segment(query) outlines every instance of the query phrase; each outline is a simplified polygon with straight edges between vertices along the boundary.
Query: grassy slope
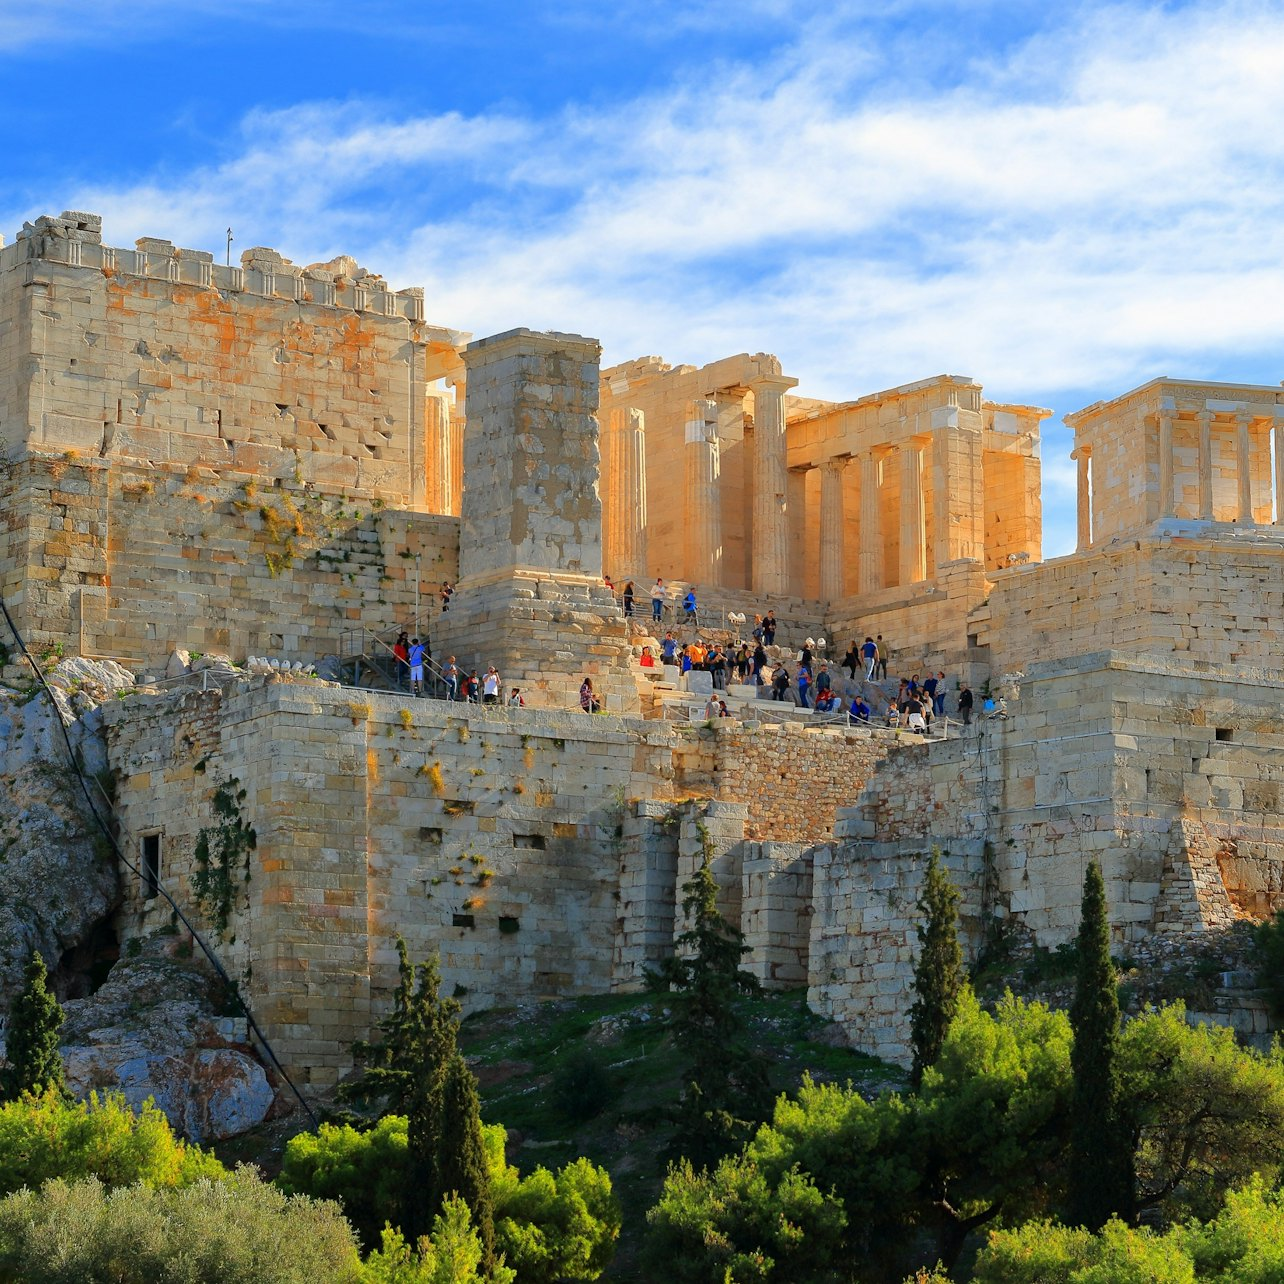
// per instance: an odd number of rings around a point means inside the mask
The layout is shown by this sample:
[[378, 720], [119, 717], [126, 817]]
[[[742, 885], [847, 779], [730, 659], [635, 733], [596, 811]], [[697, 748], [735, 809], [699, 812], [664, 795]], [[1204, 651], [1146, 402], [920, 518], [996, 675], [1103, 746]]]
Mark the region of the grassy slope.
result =
[[[673, 1134], [666, 1115], [680, 1091], [680, 1065], [663, 1027], [664, 998], [631, 994], [532, 1004], [480, 1013], [464, 1021], [460, 1043], [480, 1081], [484, 1119], [504, 1124], [510, 1130], [510, 1159], [525, 1173], [540, 1165], [554, 1169], [582, 1153], [609, 1170], [624, 1212], [624, 1230], [610, 1280], [637, 1281], [636, 1260], [647, 1211], [658, 1195]], [[771, 1058], [773, 1088], [792, 1092], [807, 1072], [815, 1079], [851, 1081], [868, 1093], [902, 1082], [901, 1072], [872, 1058], [823, 1041], [833, 1029], [807, 1010], [802, 992], [769, 994], [739, 1001], [754, 1043]], [[575, 1104], [597, 1094], [607, 1097], [604, 1107], [593, 1118], [576, 1121]], [[568, 1087], [569, 1065], [583, 1069], [585, 1048], [593, 1053], [589, 1073]]]

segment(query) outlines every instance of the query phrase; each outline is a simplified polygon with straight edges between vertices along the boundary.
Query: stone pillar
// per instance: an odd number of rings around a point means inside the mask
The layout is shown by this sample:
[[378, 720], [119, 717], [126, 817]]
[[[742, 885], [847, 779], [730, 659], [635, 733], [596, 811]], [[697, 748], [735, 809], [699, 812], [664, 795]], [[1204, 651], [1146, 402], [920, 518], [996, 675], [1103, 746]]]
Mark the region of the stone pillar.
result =
[[820, 597], [830, 602], [843, 597], [845, 560], [844, 537], [844, 501], [843, 484], [846, 459], [841, 457], [827, 460], [821, 465], [820, 531]]
[[620, 585], [629, 579], [640, 580], [646, 574], [646, 498], [644, 416], [641, 410], [634, 408], [618, 408], [611, 410], [603, 437], [603, 475], [604, 567]]
[[1092, 538], [1091, 483], [1090, 465], [1091, 457], [1091, 448], [1080, 444], [1072, 453], [1072, 457], [1077, 461], [1077, 551], [1084, 551], [1090, 546]]
[[1251, 524], [1253, 521], [1251, 475], [1251, 447], [1250, 432], [1251, 416], [1242, 412], [1236, 418], [1237, 430], [1237, 487], [1238, 491], [1237, 522]]
[[1213, 473], [1212, 450], [1212, 412], [1205, 408], [1198, 412], [1199, 438], [1198, 465], [1198, 490], [1199, 516], [1201, 520], [1209, 521], [1213, 520]]
[[447, 393], [430, 390], [424, 402], [424, 446], [425, 450], [424, 469], [424, 504], [427, 511], [436, 514], [453, 514], [458, 512], [458, 493], [452, 488], [455, 481], [453, 463], [454, 449], [452, 416], [453, 400]]
[[1275, 524], [1284, 527], [1284, 419], [1278, 411], [1283, 408], [1277, 408], [1273, 426], [1274, 460]]
[[1158, 414], [1159, 516], [1162, 519], [1174, 516], [1174, 461], [1173, 448], [1172, 411], [1161, 408]]
[[749, 383], [754, 396], [753, 560], [752, 587], [757, 594], [769, 598], [787, 593], [789, 553], [787, 498], [788, 494], [784, 395], [787, 390], [797, 385], [797, 380], [780, 376], [765, 376]]
[[900, 585], [922, 582], [926, 577], [924, 507], [922, 484], [922, 446], [918, 439], [911, 439], [899, 445], [900, 468]]
[[858, 567], [858, 591], [862, 594], [872, 593], [884, 588], [884, 552], [882, 530], [882, 513], [880, 488], [882, 465], [880, 453], [872, 450], [861, 458], [859, 544]]
[[719, 446], [717, 432], [717, 402], [709, 399], [699, 399], [693, 402], [686, 426], [686, 484], [688, 527], [688, 579], [702, 586], [713, 587], [721, 585], [722, 538], [721, 533], [721, 507], [719, 487]]

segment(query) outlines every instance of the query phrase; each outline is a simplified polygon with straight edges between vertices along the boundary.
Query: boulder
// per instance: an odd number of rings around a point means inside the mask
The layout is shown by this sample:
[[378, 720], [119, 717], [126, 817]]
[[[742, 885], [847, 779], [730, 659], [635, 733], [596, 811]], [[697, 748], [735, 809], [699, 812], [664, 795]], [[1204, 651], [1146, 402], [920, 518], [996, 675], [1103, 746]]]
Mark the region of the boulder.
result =
[[62, 1034], [67, 1085], [77, 1097], [93, 1091], [119, 1091], [135, 1106], [152, 1097], [177, 1133], [201, 1143], [235, 1136], [265, 1121], [277, 1098], [266, 1072], [250, 1050], [245, 1019], [219, 1014], [223, 986], [192, 960], [174, 956], [186, 947], [186, 937], [156, 936], [141, 944], [141, 954], [121, 960], [93, 996], [65, 1004], [67, 1018]]
[[167, 678], [181, 677], [191, 671], [191, 657], [188, 651], [181, 649], [177, 649], [171, 654], [164, 673]]

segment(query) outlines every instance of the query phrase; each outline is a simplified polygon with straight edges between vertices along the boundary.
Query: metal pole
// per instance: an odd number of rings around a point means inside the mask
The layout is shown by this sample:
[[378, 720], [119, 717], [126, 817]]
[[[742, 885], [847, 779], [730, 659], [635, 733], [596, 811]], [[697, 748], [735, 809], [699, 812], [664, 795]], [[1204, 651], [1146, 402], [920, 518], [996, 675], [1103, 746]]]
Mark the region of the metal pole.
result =
[[230, 267], [230, 250], [233, 239], [233, 229], [229, 226], [226, 231], [226, 265]]

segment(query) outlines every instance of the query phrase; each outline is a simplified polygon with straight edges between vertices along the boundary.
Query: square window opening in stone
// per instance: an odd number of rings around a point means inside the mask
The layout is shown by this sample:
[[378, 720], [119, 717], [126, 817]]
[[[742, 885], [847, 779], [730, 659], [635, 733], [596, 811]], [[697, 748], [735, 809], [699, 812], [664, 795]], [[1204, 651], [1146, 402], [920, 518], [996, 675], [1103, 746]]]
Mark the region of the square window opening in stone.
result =
[[452, 926], [463, 928], [473, 928], [475, 924], [474, 914], [456, 913], [452, 917]]
[[1215, 739], [1220, 742], [1229, 742], [1233, 740], [1234, 734], [1234, 728], [1220, 727], [1215, 729]]
[[421, 826], [419, 830], [419, 836], [420, 840], [429, 844], [440, 845], [443, 840], [443, 831], [440, 827], [430, 826]]
[[518, 848], [524, 848], [542, 851], [546, 849], [546, 840], [543, 834], [515, 834], [513, 836], [513, 847]]
[[498, 920], [499, 930], [501, 934], [506, 935], [516, 934], [520, 929], [520, 919], [514, 916], [505, 916], [501, 915]]
[[442, 806], [445, 814], [451, 816], [473, 815], [475, 811], [475, 804], [472, 800], [450, 799], [444, 799]]
[[140, 872], [143, 900], [154, 900], [159, 894], [161, 851], [161, 831], [156, 831], [140, 836]]

